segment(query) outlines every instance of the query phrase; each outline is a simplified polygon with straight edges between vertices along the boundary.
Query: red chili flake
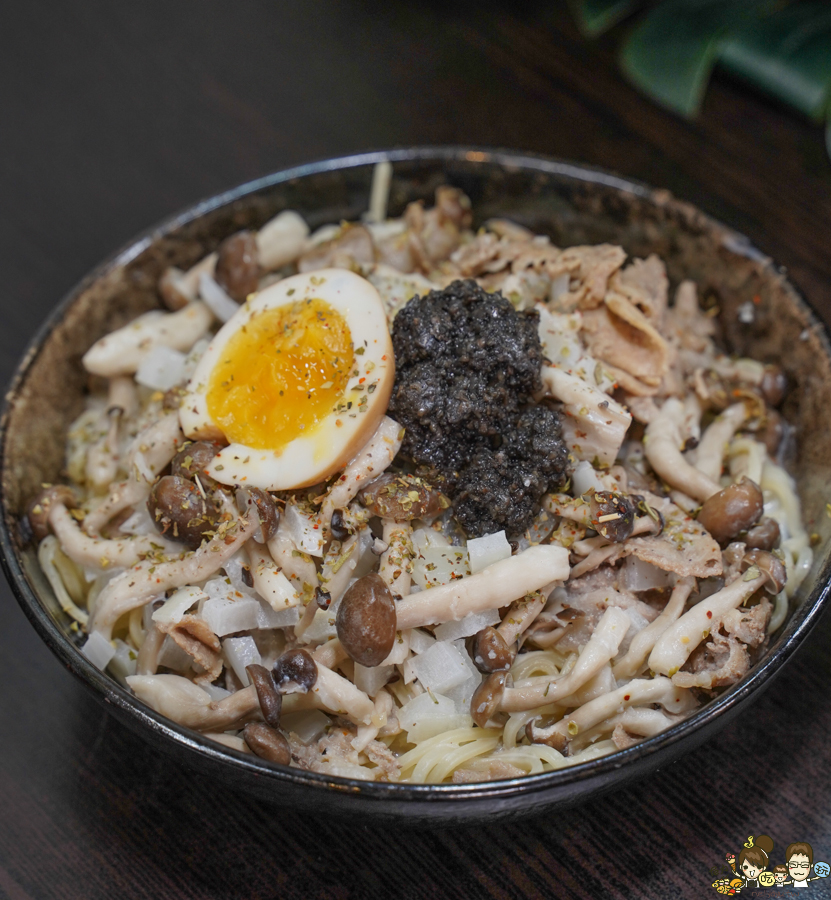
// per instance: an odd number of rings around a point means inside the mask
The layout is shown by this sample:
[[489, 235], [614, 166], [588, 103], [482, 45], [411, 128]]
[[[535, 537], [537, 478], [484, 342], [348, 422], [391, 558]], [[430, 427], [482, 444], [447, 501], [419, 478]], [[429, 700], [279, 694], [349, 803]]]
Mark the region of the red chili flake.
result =
[[712, 611], [710, 611], [708, 610], [706, 614], [708, 619], [711, 619], [713, 615]]
[[629, 701], [630, 699], [630, 695], [628, 694], [626, 695], [624, 695], [624, 701]]

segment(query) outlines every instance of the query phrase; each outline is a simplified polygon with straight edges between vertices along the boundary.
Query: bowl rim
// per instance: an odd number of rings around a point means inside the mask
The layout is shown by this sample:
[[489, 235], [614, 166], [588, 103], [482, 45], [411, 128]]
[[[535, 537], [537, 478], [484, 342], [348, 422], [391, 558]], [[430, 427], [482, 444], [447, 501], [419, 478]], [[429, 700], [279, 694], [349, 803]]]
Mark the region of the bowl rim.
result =
[[[113, 705], [129, 725], [149, 727], [153, 732], [224, 767], [242, 770], [274, 785], [275, 791], [287, 784], [315, 790], [359, 794], [372, 800], [419, 801], [446, 801], [498, 799], [564, 789], [621, 775], [654, 757], [660, 758], [694, 734], [711, 734], [720, 718], [728, 722], [753, 695], [761, 692], [791, 659], [822, 615], [831, 587], [831, 558], [826, 559], [816, 583], [785, 624], [774, 649], [741, 680], [676, 725], [629, 748], [554, 771], [508, 779], [464, 784], [421, 784], [367, 781], [317, 773], [274, 764], [223, 746], [160, 715], [87, 660], [54, 621], [27, 578], [17, 550], [4, 482], [0, 480], [0, 563], [19, 604], [41, 638], [64, 665], [104, 702]], [[140, 233], [102, 261], [68, 291], [33, 336], [16, 367], [4, 397], [0, 419], [0, 474], [4, 471], [10, 415], [16, 399], [47, 338], [60, 322], [75, 299], [106, 273], [130, 263], [158, 239], [204, 215], [282, 183], [313, 175], [371, 166], [381, 162], [467, 163], [539, 172], [591, 184], [598, 184], [648, 200], [660, 192], [662, 204], [673, 203], [694, 209], [708, 227], [720, 229], [729, 241], [729, 251], [760, 261], [784, 279], [785, 271], [742, 235], [702, 211], [639, 182], [595, 167], [534, 153], [497, 148], [448, 145], [371, 150], [293, 166], [244, 183], [204, 199], [169, 216]], [[830, 345], [828, 328], [795, 285], [786, 279], [787, 285], [819, 333], [827, 349]]]

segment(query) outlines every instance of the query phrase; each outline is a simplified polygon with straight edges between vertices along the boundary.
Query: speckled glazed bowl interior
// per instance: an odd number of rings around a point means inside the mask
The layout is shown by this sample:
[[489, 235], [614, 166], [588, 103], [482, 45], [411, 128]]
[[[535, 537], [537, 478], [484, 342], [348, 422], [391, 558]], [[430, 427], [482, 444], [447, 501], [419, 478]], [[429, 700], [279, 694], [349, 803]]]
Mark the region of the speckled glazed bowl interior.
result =
[[[702, 743], [753, 700], [798, 648], [817, 619], [828, 592], [831, 521], [825, 513], [826, 487], [831, 479], [831, 350], [824, 327], [775, 265], [740, 236], [671, 196], [595, 170], [517, 153], [456, 148], [417, 148], [332, 160], [281, 172], [206, 201], [148, 231], [101, 265], [66, 297], [29, 347], [9, 391], [2, 423], [2, 547], [4, 569], [25, 612], [48, 646], [119, 719], [179, 761], [264, 799], [311, 811], [368, 815], [412, 822], [463, 820], [524, 813], [555, 805], [569, 805], [642, 776]], [[798, 453], [795, 469], [809, 530], [821, 535], [811, 573], [803, 585], [791, 615], [758, 665], [741, 681], [674, 728], [613, 755], [551, 773], [504, 781], [459, 785], [384, 784], [338, 779], [278, 766], [228, 750], [156, 714], [85, 659], [37, 564], [35, 548], [22, 542], [18, 525], [23, 509], [42, 483], [61, 479], [65, 429], [81, 410], [86, 382], [79, 358], [95, 339], [160, 303], [154, 286], [168, 264], [186, 268], [242, 227], [258, 227], [282, 209], [297, 209], [312, 227], [359, 217], [367, 207], [373, 165], [386, 158], [394, 164], [389, 214], [398, 216], [412, 199], [430, 200], [438, 184], [457, 185], [471, 197], [478, 222], [497, 215], [513, 219], [561, 245], [608, 242], [621, 244], [633, 257], [657, 253], [665, 261], [673, 285], [685, 278], [696, 280], [706, 301], [719, 305], [724, 343], [731, 352], [782, 364], [792, 385], [783, 410], [796, 429]], [[756, 314], [752, 324], [741, 324], [737, 310], [751, 300]]]

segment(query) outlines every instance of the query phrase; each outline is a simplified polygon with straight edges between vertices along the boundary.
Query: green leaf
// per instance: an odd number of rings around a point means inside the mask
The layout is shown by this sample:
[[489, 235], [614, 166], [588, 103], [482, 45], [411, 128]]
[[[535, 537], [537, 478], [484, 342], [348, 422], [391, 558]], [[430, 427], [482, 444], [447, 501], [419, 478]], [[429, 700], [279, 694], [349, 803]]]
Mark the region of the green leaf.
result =
[[730, 32], [750, 19], [759, 17], [773, 6], [771, 0], [667, 0], [648, 12], [623, 45], [621, 63], [623, 70], [633, 83], [658, 103], [684, 116], [691, 117], [699, 110], [720, 46]]
[[581, 32], [587, 37], [595, 37], [610, 29], [643, 4], [645, 0], [569, 0], [573, 15]]
[[733, 32], [724, 42], [719, 51], [719, 62], [733, 73], [746, 79], [752, 84], [816, 121], [823, 120], [831, 91], [831, 10], [826, 0], [819, 2], [796, 3], [774, 13], [763, 20], [751, 23]]

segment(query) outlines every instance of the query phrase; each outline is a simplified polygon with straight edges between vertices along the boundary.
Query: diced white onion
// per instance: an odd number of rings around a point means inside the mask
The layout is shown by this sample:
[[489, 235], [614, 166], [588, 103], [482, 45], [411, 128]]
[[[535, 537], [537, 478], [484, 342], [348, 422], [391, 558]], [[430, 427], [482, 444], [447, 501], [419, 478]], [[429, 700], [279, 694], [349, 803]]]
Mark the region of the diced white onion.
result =
[[469, 716], [461, 716], [457, 713], [454, 701], [440, 694], [429, 692], [425, 692], [406, 703], [397, 713], [398, 719], [402, 729], [408, 733], [408, 738], [412, 743], [422, 741], [446, 731], [469, 724]]
[[236, 600], [217, 597], [212, 597], [205, 602], [202, 608], [202, 616], [210, 629], [217, 635], [221, 637], [227, 635], [258, 628], [261, 605], [257, 599], [244, 597]]
[[108, 668], [111, 674], [122, 680], [129, 676], [136, 674], [137, 653], [131, 646], [121, 639], [116, 639], [113, 641], [115, 652], [109, 663]]
[[297, 549], [310, 555], [319, 557], [323, 557], [324, 529], [320, 517], [300, 510], [294, 503], [287, 503], [283, 517], [289, 536]]
[[414, 559], [412, 576], [413, 580], [418, 587], [425, 589], [445, 584], [470, 574], [468, 555], [466, 549], [448, 545], [441, 547], [425, 547], [418, 550]]
[[419, 681], [425, 689], [434, 693], [441, 693], [462, 683], [470, 676], [462, 656], [454, 645], [448, 642], [437, 642], [433, 647], [416, 657], [413, 662], [413, 668]]
[[228, 662], [237, 676], [244, 686], [248, 685], [250, 680], [245, 670], [246, 666], [254, 664], [258, 665], [262, 662], [260, 654], [255, 642], [250, 636], [234, 638], [228, 638], [221, 642], [226, 661]]
[[672, 584], [672, 574], [632, 555], [625, 559], [621, 572], [622, 586], [631, 591], [636, 592], [665, 587]]
[[158, 657], [158, 664], [177, 672], [184, 672], [191, 668], [193, 660], [168, 634], [165, 638], [160, 649]]
[[141, 361], [134, 377], [138, 383], [153, 390], [166, 391], [185, 380], [185, 365], [186, 355], [177, 350], [161, 345], [157, 345], [151, 349]]
[[416, 654], [423, 653], [435, 644], [436, 640], [430, 633], [418, 628], [410, 629], [409, 636], [409, 646], [411, 651]]
[[605, 490], [605, 487], [598, 474], [590, 462], [583, 460], [578, 463], [572, 475], [572, 480], [573, 494], [578, 497], [584, 494], [590, 490], [599, 491]]
[[266, 602], [264, 601], [259, 604], [257, 628], [266, 629], [282, 628], [292, 626], [298, 623], [300, 615], [298, 607], [290, 607], [276, 611]]
[[467, 541], [471, 573], [475, 574], [493, 563], [511, 556], [511, 547], [506, 537], [504, 530]]
[[296, 734], [300, 741], [307, 745], [321, 735], [330, 724], [330, 720], [322, 711], [314, 709], [285, 714], [281, 720], [281, 728], [288, 733]]
[[435, 638], [440, 641], [455, 641], [460, 638], [464, 638], [477, 633], [488, 626], [495, 625], [501, 621], [498, 609], [491, 609], [480, 612], [471, 613], [460, 620], [443, 623], [435, 628]]
[[394, 666], [390, 665], [384, 665], [373, 667], [366, 667], [356, 662], [354, 668], [354, 683], [357, 688], [370, 696], [374, 698], [382, 687], [384, 687], [394, 671]]
[[116, 653], [116, 649], [113, 644], [109, 641], [99, 632], [93, 631], [89, 636], [87, 640], [82, 647], [81, 651], [91, 663], [101, 670], [105, 669]]
[[319, 644], [337, 636], [335, 624], [335, 620], [337, 612], [337, 605], [334, 601], [328, 610], [318, 609], [315, 613], [312, 623], [303, 633], [303, 642]]

